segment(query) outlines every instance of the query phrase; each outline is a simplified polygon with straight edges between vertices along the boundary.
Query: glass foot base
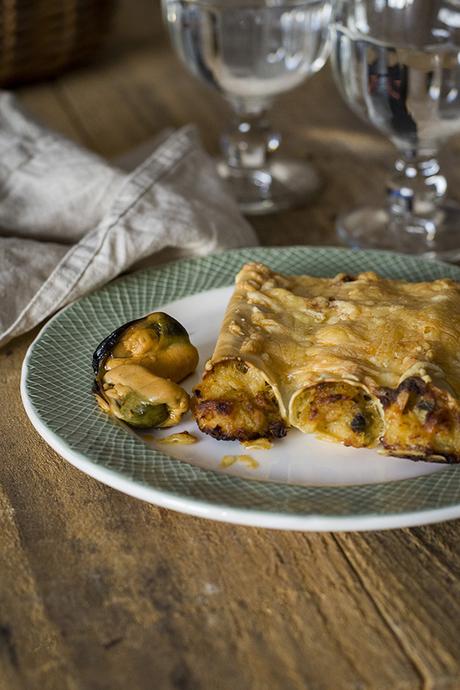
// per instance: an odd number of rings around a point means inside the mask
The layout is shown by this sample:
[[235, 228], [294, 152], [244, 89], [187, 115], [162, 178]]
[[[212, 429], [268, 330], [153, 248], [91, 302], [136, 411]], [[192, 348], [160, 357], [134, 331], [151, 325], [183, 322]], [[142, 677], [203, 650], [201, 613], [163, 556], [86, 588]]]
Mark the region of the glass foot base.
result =
[[390, 221], [390, 215], [385, 209], [369, 207], [360, 208], [338, 218], [336, 227], [337, 233], [341, 240], [353, 248], [393, 250], [397, 252], [414, 254], [429, 258], [454, 262], [460, 260], [460, 206], [452, 202], [448, 202], [440, 208], [442, 222], [432, 237], [427, 232], [420, 229], [405, 226], [403, 222], [397, 223]]
[[243, 214], [250, 215], [260, 215], [300, 206], [307, 203], [319, 190], [321, 186], [320, 179], [315, 170], [307, 163], [290, 159], [277, 158], [262, 170], [233, 168], [222, 161], [218, 161], [217, 166], [220, 176], [225, 179], [238, 203]]

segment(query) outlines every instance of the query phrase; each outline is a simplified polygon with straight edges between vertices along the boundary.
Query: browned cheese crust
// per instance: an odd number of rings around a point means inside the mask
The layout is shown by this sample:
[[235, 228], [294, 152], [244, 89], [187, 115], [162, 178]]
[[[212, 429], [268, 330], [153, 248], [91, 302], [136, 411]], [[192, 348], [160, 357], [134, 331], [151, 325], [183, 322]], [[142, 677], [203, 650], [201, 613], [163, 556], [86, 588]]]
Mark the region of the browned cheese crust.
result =
[[460, 462], [460, 358], [457, 352], [460, 341], [460, 289], [457, 283], [446, 279], [422, 283], [412, 283], [382, 278], [371, 272], [350, 276], [341, 273], [333, 278], [279, 275], [262, 264], [246, 264], [237, 276], [235, 290], [227, 309], [214, 353], [195, 392], [192, 407], [200, 429], [219, 439], [251, 440], [258, 437], [275, 438], [283, 436], [291, 426], [326, 439], [357, 447], [378, 447], [388, 454], [441, 462]]

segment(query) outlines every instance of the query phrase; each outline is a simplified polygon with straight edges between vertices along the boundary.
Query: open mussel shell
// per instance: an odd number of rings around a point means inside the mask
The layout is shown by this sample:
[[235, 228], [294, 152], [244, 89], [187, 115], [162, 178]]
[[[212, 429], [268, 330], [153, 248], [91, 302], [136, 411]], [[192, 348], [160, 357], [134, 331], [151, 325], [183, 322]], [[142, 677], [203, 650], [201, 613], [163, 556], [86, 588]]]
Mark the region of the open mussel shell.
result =
[[[198, 362], [198, 354], [196, 349], [190, 342], [189, 336], [185, 328], [174, 318], [162, 312], [154, 312], [146, 316], [126, 323], [116, 329], [99, 343], [93, 354], [92, 364], [94, 373], [98, 375], [108, 358], [122, 354], [126, 357], [138, 357], [143, 354], [151, 355], [155, 353], [155, 361], [152, 361], [152, 368], [158, 367], [159, 352], [163, 353], [172, 347], [180, 345], [182, 349], [182, 365], [185, 359], [186, 368], [191, 369], [183, 375], [184, 365], [176, 370], [172, 367], [168, 377], [176, 381], [180, 380], [194, 371]], [[119, 347], [124, 340], [128, 340], [128, 347]], [[150, 338], [145, 337], [146, 333], [150, 334]], [[122, 349], [121, 353], [116, 351]], [[178, 374], [182, 378], [177, 378]], [[136, 335], [138, 340], [136, 344]]]
[[128, 322], [115, 330], [98, 345], [93, 355], [92, 363], [95, 376], [94, 391], [101, 409], [133, 426], [144, 428], [172, 426], [177, 423], [188, 409], [189, 403], [188, 395], [177, 383], [194, 371], [198, 362], [198, 352], [190, 342], [186, 329], [174, 318], [162, 312], [155, 312], [140, 319]]

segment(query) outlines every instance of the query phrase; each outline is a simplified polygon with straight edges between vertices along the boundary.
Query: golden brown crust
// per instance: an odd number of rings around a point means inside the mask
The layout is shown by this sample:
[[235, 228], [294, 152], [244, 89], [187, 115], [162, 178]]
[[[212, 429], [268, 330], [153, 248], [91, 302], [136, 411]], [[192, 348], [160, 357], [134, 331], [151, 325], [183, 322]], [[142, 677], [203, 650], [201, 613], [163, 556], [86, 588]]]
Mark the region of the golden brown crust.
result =
[[205, 375], [202, 382], [195, 388], [192, 403], [192, 410], [201, 430], [219, 440], [234, 440], [245, 441], [260, 438], [280, 438], [286, 434], [286, 426], [280, 415], [278, 404], [272, 390], [258, 371], [237, 360], [228, 360], [216, 365], [214, 369]]
[[[459, 406], [460, 386], [460, 358], [457, 353], [460, 336], [460, 286], [452, 280], [414, 283], [384, 279], [371, 272], [362, 273], [354, 277], [343, 274], [330, 278], [278, 275], [262, 264], [246, 264], [238, 274], [234, 293], [228, 306], [213, 356], [207, 365], [203, 381], [225, 362], [241, 360], [259, 373], [276, 398], [280, 417], [286, 425], [297, 426], [298, 410], [305, 390], [325, 382], [339, 386], [345, 383], [367, 393], [381, 416], [384, 431], [381, 436], [384, 448], [392, 454], [416, 455], [425, 459], [452, 461], [460, 460]], [[363, 445], [362, 437], [355, 443], [356, 434], [349, 434], [352, 445]], [[432, 410], [422, 408], [435, 404]]]

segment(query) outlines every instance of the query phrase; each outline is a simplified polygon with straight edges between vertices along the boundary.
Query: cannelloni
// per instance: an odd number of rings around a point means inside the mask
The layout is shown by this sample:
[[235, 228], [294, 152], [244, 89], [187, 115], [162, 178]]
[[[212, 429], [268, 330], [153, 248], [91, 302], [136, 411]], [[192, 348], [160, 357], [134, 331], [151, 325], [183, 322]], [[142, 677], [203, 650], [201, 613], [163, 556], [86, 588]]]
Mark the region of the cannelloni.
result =
[[378, 447], [388, 454], [419, 459], [444, 462], [460, 462], [460, 285], [448, 279], [419, 283], [390, 280], [369, 272], [352, 276], [340, 274], [332, 278], [280, 275], [261, 264], [246, 264], [237, 276], [235, 290], [227, 309], [213, 356], [207, 364], [202, 380], [195, 389], [192, 407], [200, 429], [218, 439], [282, 438], [290, 427], [353, 447]]

